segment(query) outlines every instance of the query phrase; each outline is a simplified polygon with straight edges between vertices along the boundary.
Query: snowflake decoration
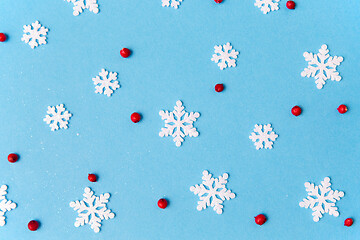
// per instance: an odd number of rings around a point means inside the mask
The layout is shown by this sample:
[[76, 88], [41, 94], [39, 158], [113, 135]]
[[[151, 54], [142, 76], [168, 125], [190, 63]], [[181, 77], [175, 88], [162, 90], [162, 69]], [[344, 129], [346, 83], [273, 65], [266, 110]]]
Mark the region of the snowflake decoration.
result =
[[25, 25], [23, 26], [24, 30], [23, 31], [24, 33], [22, 38], [21, 39], [21, 40], [30, 45], [32, 49], [33, 49], [38, 46], [43, 44], [44, 46], [47, 42], [46, 41], [46, 37], [48, 30], [48, 29], [40, 24], [38, 20], [30, 25]]
[[[88, 9], [92, 12], [96, 14], [99, 12], [98, 3], [97, 5], [97, 0], [69, 0], [65, 0], [68, 2], [74, 3], [72, 4], [74, 5], [73, 10], [74, 10], [73, 13], [74, 16], [78, 16], [79, 14], [83, 12], [83, 10]], [[86, 1], [86, 5], [85, 2], [85, 1]]]
[[274, 11], [279, 10], [278, 2], [281, 0], [255, 0], [257, 1], [253, 4], [257, 7], [262, 11], [264, 15], [265, 14], [269, 13], [270, 11]]
[[58, 130], [60, 126], [60, 128], [67, 129], [68, 127], [68, 121], [72, 115], [72, 114], [65, 110], [64, 105], [65, 104], [59, 104], [61, 105], [53, 106], [48, 106], [47, 114], [46, 116], [43, 120], [50, 126], [52, 131]]
[[185, 111], [181, 101], [177, 100], [175, 108], [174, 106], [174, 111], [170, 112], [161, 110], [159, 114], [164, 121], [165, 119], [165, 128], [161, 128], [159, 135], [161, 137], [167, 136], [171, 136], [175, 139], [172, 140], [176, 143], [176, 147], [180, 147], [183, 141], [185, 136], [196, 137], [199, 135], [198, 131], [193, 126], [193, 122], [195, 122], [200, 115], [198, 112], [191, 112], [189, 113]]
[[218, 65], [220, 68], [222, 70], [228, 67], [234, 67], [236, 66], [236, 62], [237, 56], [239, 53], [233, 49], [229, 42], [223, 45], [215, 46], [214, 45], [215, 53], [212, 57], [211, 60], [218, 64]]
[[162, 6], [165, 7], [170, 7], [170, 6], [176, 9], [178, 9], [178, 8], [180, 4], [183, 0], [162, 0]]
[[[312, 183], [307, 182], [304, 184], [307, 192], [308, 192], [308, 197], [303, 199], [303, 201], [299, 203], [300, 207], [311, 208], [313, 212], [313, 221], [318, 222], [322, 218], [324, 213], [329, 213], [329, 215], [333, 215], [335, 217], [339, 216], [338, 208], [334, 204], [341, 199], [340, 198], [344, 196], [344, 192], [336, 190], [335, 191], [330, 188], [331, 185], [329, 177], [325, 177], [321, 184], [321, 185], [316, 186]], [[320, 194], [319, 192], [320, 189]]]
[[80, 202], [79, 200], [70, 202], [69, 206], [79, 213], [74, 224], [76, 228], [77, 227], [82, 226], [86, 224], [89, 224], [96, 234], [100, 231], [100, 229], [102, 220], [106, 220], [114, 218], [115, 214], [108, 209], [106, 204], [108, 203], [110, 197], [110, 193], [101, 194], [99, 197], [93, 194], [95, 193], [88, 187], [86, 187], [83, 194], [84, 198]]
[[217, 178], [213, 178], [209, 172], [205, 170], [202, 177], [203, 181], [202, 184], [193, 186], [190, 187], [190, 191], [199, 196], [200, 200], [198, 203], [197, 210], [200, 211], [207, 208], [208, 206], [213, 207], [214, 211], [218, 214], [223, 214], [223, 204], [222, 206], [224, 200], [229, 200], [235, 198], [235, 194], [230, 190], [226, 188], [227, 179], [229, 174], [225, 173]]
[[265, 149], [272, 149], [273, 142], [275, 141], [278, 136], [278, 135], [273, 132], [272, 130], [271, 124], [264, 125], [260, 125], [256, 124], [254, 130], [249, 137], [254, 143], [254, 146], [255, 144], [257, 150], [262, 149], [264, 146], [265, 144]]
[[119, 88], [120, 88], [119, 82], [117, 80], [117, 73], [115, 72], [109, 72], [104, 69], [102, 69], [98, 76], [92, 79], [94, 83], [96, 91], [94, 92], [97, 93], [104, 94], [110, 97], [114, 91], [115, 90]]
[[0, 188], [0, 226], [4, 226], [6, 224], [5, 217], [5, 213], [14, 209], [17, 207], [16, 203], [12, 202], [11, 200], [7, 200], [6, 197], [7, 191], [6, 191], [8, 187], [6, 185], [2, 185]]
[[318, 54], [308, 53], [310, 52], [305, 52], [303, 55], [308, 63], [308, 67], [304, 69], [304, 70], [301, 74], [302, 77], [314, 77], [316, 81], [315, 82], [318, 89], [321, 89], [325, 83], [326, 80], [330, 79], [333, 81], [340, 81], [341, 77], [337, 71], [337, 66], [339, 66], [343, 60], [343, 57], [333, 56], [335, 57], [330, 57], [328, 48], [326, 44], [321, 46]]

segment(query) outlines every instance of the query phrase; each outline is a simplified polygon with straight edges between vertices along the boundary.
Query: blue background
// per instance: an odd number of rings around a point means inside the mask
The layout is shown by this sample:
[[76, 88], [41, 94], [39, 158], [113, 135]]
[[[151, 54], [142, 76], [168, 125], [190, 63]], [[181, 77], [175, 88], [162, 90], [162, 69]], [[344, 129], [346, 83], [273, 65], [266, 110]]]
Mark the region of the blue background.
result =
[[[6, 214], [7, 224], [0, 228], [0, 238], [9, 240], [28, 239], [120, 239], [143, 240], [158, 239], [354, 239], [360, 234], [358, 220], [360, 215], [359, 164], [359, 64], [360, 60], [359, 29], [359, 0], [335, 0], [297, 1], [297, 10], [291, 11], [285, 7], [286, 1], [280, 0], [280, 10], [265, 15], [254, 5], [254, 1], [225, 0], [222, 4], [216, 4], [211, 0], [184, 0], [179, 9], [163, 8], [160, 0], [99, 0], [100, 13], [96, 15], [86, 10], [79, 16], [72, 16], [72, 4], [65, 1], [29, 0], [2, 0], [0, 11], [0, 31], [9, 34], [9, 41], [0, 44], [1, 61], [0, 68], [1, 87], [0, 92], [0, 184], [8, 184], [8, 198], [16, 202], [18, 208]], [[91, 187], [97, 195], [108, 192], [112, 195], [108, 207], [116, 213], [115, 219], [104, 221], [100, 233], [95, 234], [88, 225], [78, 228], [73, 226], [77, 214], [69, 205], [70, 201], [81, 199], [86, 186]], [[225, 172], [230, 174], [228, 186], [237, 195], [235, 199], [225, 202], [224, 213], [218, 216], [211, 207], [199, 213], [196, 209], [198, 197], [188, 190], [190, 186], [201, 183], [202, 172], [205, 168], [216, 177]], [[317, 223], [313, 222], [310, 209], [300, 208], [298, 204], [307, 194], [303, 183], [309, 181], [319, 184], [326, 176], [330, 176], [334, 189], [345, 191], [345, 197], [337, 203], [341, 215], [337, 218], [327, 214]], [[172, 110], [177, 100], [182, 100], [187, 110], [200, 112], [201, 116], [194, 125], [201, 134], [197, 139], [187, 137], [182, 147], [177, 148], [171, 137], [161, 138], [157, 135], [164, 123], [158, 114], [159, 110]], [[328, 44], [331, 55], [344, 56], [344, 61], [338, 69], [343, 78], [341, 82], [328, 81], [322, 90], [318, 90], [312, 78], [301, 78], [300, 73], [307, 65], [302, 54], [306, 51], [317, 53], [323, 43]], [[257, 150], [248, 138], [255, 124], [271, 124], [279, 136], [272, 150]], [[52, 132], [43, 120], [48, 106], [62, 104], [73, 114], [68, 129]], [[96, 93], [92, 80], [102, 68], [117, 72], [121, 87], [110, 98]], [[213, 53], [213, 46], [230, 42], [239, 53], [236, 68], [229, 68], [222, 71], [210, 59]], [[21, 40], [23, 26], [37, 21], [49, 28], [47, 43], [33, 50]], [[265, 212], [269, 221], [261, 227], [255, 224], [252, 217]], [[29, 232], [26, 224], [33, 219], [39, 220], [42, 227], [36, 232]], [[171, 204], [163, 211], [155, 205], [160, 197], [167, 197]], [[10, 165], [6, 156], [13, 151], [22, 155], [19, 162]], [[126, 60], [118, 53], [124, 46], [133, 49], [133, 55]], [[143, 120], [136, 125], [129, 120], [133, 111], [141, 112]], [[295, 118], [289, 111], [295, 104], [303, 107], [303, 114]], [[89, 183], [86, 175], [92, 172], [99, 174], [98, 183]], [[355, 224], [350, 228], [343, 227], [343, 221], [348, 217], [355, 217]], [[223, 93], [217, 93], [213, 90], [215, 83], [223, 83], [227, 86]], [[341, 104], [348, 104], [349, 112], [341, 116], [336, 109]]]

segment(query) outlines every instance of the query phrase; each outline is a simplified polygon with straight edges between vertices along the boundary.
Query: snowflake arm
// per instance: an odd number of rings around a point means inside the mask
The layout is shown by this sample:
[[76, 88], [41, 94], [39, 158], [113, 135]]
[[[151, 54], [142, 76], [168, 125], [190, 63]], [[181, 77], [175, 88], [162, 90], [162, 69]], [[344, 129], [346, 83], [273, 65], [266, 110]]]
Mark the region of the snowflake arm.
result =
[[14, 209], [17, 207], [16, 203], [15, 203], [10, 200], [8, 200], [6, 199], [7, 191], [6, 191], [8, 187], [6, 185], [2, 185], [0, 188], [0, 226], [4, 226], [6, 223], [5, 213]]
[[[73, 14], [74, 16], [78, 16], [79, 14], [83, 12], [83, 10], [88, 9], [92, 12], [96, 14], [99, 12], [98, 3], [97, 5], [97, 0], [65, 0], [68, 2], [69, 2], [73, 3], [74, 7], [73, 8]], [[84, 2], [86, 1], [86, 3]]]
[[229, 42], [223, 45], [215, 46], [214, 47], [214, 53], [211, 59], [211, 61], [215, 61], [213, 62], [218, 63], [218, 65], [220, 68], [222, 70], [228, 67], [236, 67], [236, 63], [237, 55], [240, 53], [233, 49]]
[[53, 106], [48, 106], [48, 109], [47, 114], [43, 120], [44, 121], [51, 127], [51, 131], [54, 131], [59, 129], [60, 128], [67, 129], [68, 127], [68, 121], [72, 115], [72, 114], [65, 110], [64, 104], [59, 104], [61, 105]]
[[278, 2], [281, 0], [256, 0], [256, 3], [255, 1], [254, 6], [258, 7], [264, 13], [262, 14], [266, 14], [270, 12], [270, 11], [274, 11], [279, 10], [279, 6]]
[[178, 8], [180, 4], [183, 0], [162, 0], [162, 7], [173, 7], [174, 9], [178, 9]]
[[98, 76], [92, 79], [94, 83], [95, 87], [95, 93], [98, 93], [106, 95], [109, 97], [111, 96], [114, 91], [115, 90], [119, 88], [120, 88], [119, 82], [117, 80], [117, 73], [115, 72], [109, 72], [104, 69], [102, 69]]
[[264, 125], [260, 125], [256, 124], [254, 130], [249, 137], [254, 143], [255, 146], [257, 150], [261, 149], [265, 147], [265, 149], [272, 149], [273, 142], [275, 141], [278, 136], [275, 132], [271, 131], [273, 130], [271, 126], [271, 124]]
[[23, 31], [24, 33], [22, 38], [21, 39], [21, 40], [30, 45], [32, 49], [40, 45], [44, 45], [48, 42], [46, 42], [46, 37], [48, 30], [48, 29], [43, 26], [38, 22], [40, 21], [36, 21], [30, 25], [25, 25], [23, 26], [24, 30]]

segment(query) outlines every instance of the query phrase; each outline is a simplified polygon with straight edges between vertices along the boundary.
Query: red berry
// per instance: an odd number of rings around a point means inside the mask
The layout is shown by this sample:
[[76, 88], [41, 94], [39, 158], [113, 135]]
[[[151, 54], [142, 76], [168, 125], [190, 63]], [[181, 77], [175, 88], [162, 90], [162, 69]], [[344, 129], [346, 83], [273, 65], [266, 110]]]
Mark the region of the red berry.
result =
[[291, 110], [291, 112], [294, 116], [298, 116], [302, 113], [302, 109], [298, 106], [294, 106]]
[[158, 202], [159, 203], [157, 203], [159, 208], [164, 209], [167, 207], [168, 203], [166, 199], [159, 199]]
[[293, 9], [291, 10], [295, 9], [296, 4], [295, 3], [294, 1], [287, 1], [286, 5], [288, 9]]
[[36, 231], [39, 227], [39, 222], [35, 220], [31, 220], [28, 224], [28, 229], [31, 231]]
[[139, 113], [135, 112], [131, 114], [131, 121], [135, 122], [133, 123], [138, 123], [141, 119], [141, 115]]
[[344, 226], [345, 226], [349, 227], [353, 225], [353, 219], [351, 218], [347, 218], [344, 222]]
[[222, 0], [213, 0], [217, 3], [222, 3], [224, 1]]
[[127, 48], [123, 48], [120, 52], [120, 53], [123, 58], [128, 58], [131, 54], [131, 50], [130, 50]]
[[8, 161], [12, 163], [15, 163], [19, 158], [19, 156], [17, 154], [13, 153], [12, 153], [8, 155]]
[[342, 104], [343, 105], [341, 105], [336, 109], [340, 112], [339, 113], [343, 114], [347, 112], [348, 110], [347, 106]]
[[215, 87], [215, 91], [218, 92], [222, 92], [224, 89], [224, 85], [222, 84], [216, 84]]
[[255, 223], [259, 225], [263, 225], [267, 220], [266, 216], [262, 214], [260, 214], [256, 216], [255, 219]]
[[97, 180], [97, 176], [94, 174], [88, 174], [88, 180], [91, 182], [96, 182]]
[[7, 38], [6, 34], [2, 33], [0, 33], [0, 42], [4, 42], [8, 39]]

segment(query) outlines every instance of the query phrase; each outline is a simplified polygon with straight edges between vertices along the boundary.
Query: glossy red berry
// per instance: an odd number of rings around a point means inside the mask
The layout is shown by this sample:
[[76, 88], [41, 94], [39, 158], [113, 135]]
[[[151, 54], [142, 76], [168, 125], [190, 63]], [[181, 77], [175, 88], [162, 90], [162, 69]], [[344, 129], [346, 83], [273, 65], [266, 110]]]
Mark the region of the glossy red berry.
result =
[[19, 157], [17, 154], [13, 153], [12, 153], [8, 155], [8, 161], [12, 163], [14, 163], [18, 161]]
[[342, 104], [343, 105], [340, 105], [337, 109], [339, 113], [343, 114], [347, 112], [348, 110], [347, 106]]
[[291, 110], [291, 112], [294, 116], [298, 116], [302, 113], [302, 109], [298, 106], [294, 106]]
[[255, 223], [259, 225], [263, 225], [267, 220], [266, 216], [262, 214], [260, 214], [256, 216], [255, 219]]
[[124, 58], [128, 58], [131, 54], [131, 50], [128, 49], [128, 48], [124, 48], [120, 51], [120, 55]]
[[96, 182], [97, 180], [97, 176], [94, 174], [89, 174], [88, 176], [88, 180], [91, 182]]
[[35, 220], [31, 220], [28, 224], [28, 229], [31, 231], [36, 231], [39, 227], [39, 222]]
[[166, 199], [159, 199], [158, 202], [159, 203], [157, 203], [159, 208], [164, 209], [167, 207], [168, 203]]
[[224, 89], [224, 85], [222, 84], [216, 84], [215, 87], [215, 91], [218, 92], [222, 92]]
[[295, 9], [296, 4], [295, 3], [294, 1], [287, 1], [286, 5], [288, 9], [292, 9], [291, 10]]
[[217, 3], [222, 3], [224, 1], [222, 0], [213, 0]]
[[141, 119], [141, 115], [139, 113], [135, 112], [131, 114], [131, 121], [135, 123], [138, 123]]
[[344, 226], [345, 226], [349, 227], [353, 225], [353, 219], [351, 218], [347, 218], [344, 222]]
[[2, 33], [0, 33], [0, 42], [4, 42], [8, 39], [7, 38], [6, 34]]

